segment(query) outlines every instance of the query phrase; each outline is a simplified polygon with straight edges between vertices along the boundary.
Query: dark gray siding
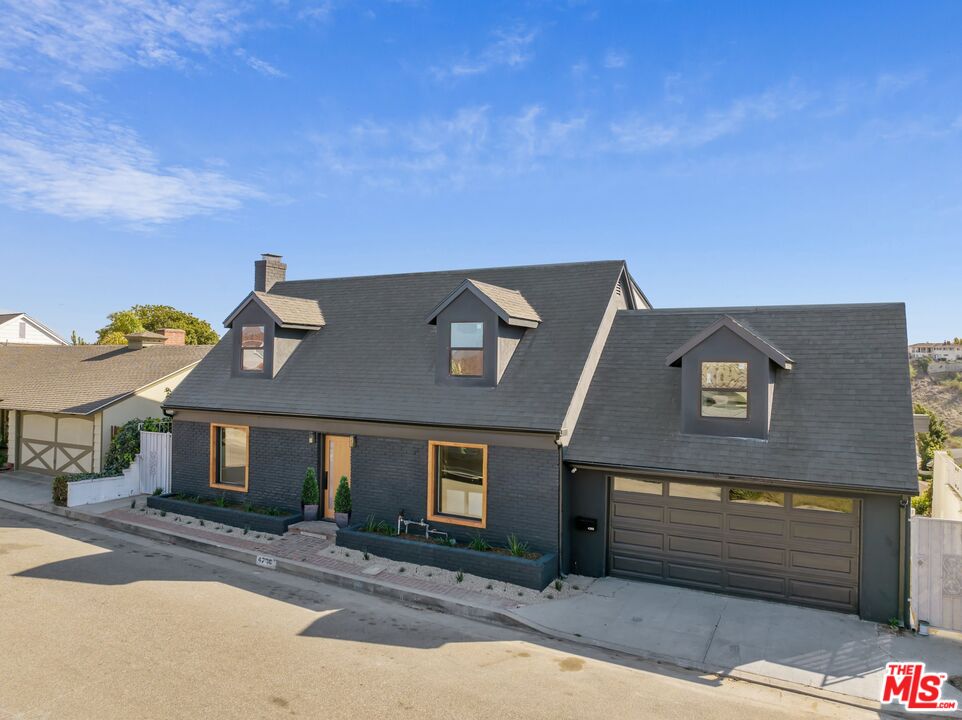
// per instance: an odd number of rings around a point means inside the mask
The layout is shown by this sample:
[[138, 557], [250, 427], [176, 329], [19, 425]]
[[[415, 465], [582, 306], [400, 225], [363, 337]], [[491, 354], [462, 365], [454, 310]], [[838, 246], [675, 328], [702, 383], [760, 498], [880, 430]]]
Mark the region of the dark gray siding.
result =
[[[487, 527], [479, 531], [490, 543], [503, 545], [508, 534], [514, 533], [533, 548], [543, 552], [558, 552], [558, 521], [559, 461], [557, 451], [493, 446], [488, 447]], [[352, 453], [352, 494], [355, 522], [362, 522], [369, 514], [393, 524], [402, 508], [408, 518], [419, 519], [427, 515], [427, 477], [428, 443], [422, 441], [360, 436]], [[432, 526], [446, 530], [459, 539], [468, 539], [476, 532], [474, 528], [432, 522]]]
[[317, 468], [317, 444], [308, 442], [309, 432], [250, 427], [250, 463], [249, 488], [247, 493], [227, 491], [209, 487], [210, 433], [209, 424], [175, 421], [173, 425], [172, 450], [172, 492], [215, 497], [223, 493], [240, 501], [246, 500], [258, 505], [299, 511], [302, 483], [308, 466]]
[[[573, 475], [568, 469], [565, 473], [565, 511], [564, 542], [565, 548], [564, 559], [567, 572], [592, 577], [602, 577], [606, 571], [606, 549], [608, 502], [607, 475], [601, 471], [580, 470]], [[597, 520], [596, 530], [592, 532], [577, 529], [574, 524], [579, 516]]]

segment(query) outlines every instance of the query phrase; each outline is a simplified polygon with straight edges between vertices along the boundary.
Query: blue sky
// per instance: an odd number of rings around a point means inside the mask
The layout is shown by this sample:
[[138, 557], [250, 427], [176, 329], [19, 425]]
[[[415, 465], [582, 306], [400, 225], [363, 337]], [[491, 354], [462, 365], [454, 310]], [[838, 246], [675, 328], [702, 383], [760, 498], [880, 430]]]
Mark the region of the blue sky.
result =
[[108, 312], [138, 303], [171, 303], [218, 324], [251, 287], [253, 260], [264, 250], [284, 254], [292, 278], [614, 258], [622, 258], [657, 307], [714, 305], [906, 301], [911, 341], [962, 335], [962, 44], [962, 3], [792, 3], [319, 1], [231, 2], [0, 0], [0, 255], [3, 265], [0, 307], [28, 311], [63, 333], [91, 337]]

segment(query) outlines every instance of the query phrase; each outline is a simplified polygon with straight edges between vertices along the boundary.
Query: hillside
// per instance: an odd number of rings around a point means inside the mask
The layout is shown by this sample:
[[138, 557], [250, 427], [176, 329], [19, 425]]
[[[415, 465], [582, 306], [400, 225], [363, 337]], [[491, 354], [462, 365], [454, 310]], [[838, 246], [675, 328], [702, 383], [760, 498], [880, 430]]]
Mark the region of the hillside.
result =
[[914, 402], [922, 404], [937, 414], [944, 422], [951, 435], [954, 446], [962, 447], [962, 393], [954, 387], [942, 384], [920, 371], [912, 381], [912, 390]]

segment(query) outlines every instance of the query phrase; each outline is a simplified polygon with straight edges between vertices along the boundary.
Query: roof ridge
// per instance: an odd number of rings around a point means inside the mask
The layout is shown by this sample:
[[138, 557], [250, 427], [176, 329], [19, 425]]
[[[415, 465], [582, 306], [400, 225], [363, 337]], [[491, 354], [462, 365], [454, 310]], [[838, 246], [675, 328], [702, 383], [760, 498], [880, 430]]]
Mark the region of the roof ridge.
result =
[[483, 271], [504, 270], [516, 270], [538, 268], [557, 268], [584, 265], [620, 264], [625, 265], [627, 261], [616, 259], [579, 261], [556, 263], [540, 263], [519, 265], [492, 266], [468, 268], [459, 268], [443, 270], [416, 271], [401, 273], [382, 273], [366, 275], [362, 274], [330, 277], [312, 278], [307, 278], [295, 280], [286, 280], [276, 283], [275, 287], [279, 285], [286, 285], [298, 283], [344, 280], [367, 278], [406, 277], [424, 275], [457, 274]]
[[619, 313], [635, 315], [650, 314], [701, 314], [751, 312], [759, 312], [775, 310], [813, 310], [837, 308], [851, 309], [856, 308], [893, 308], [904, 307], [904, 302], [878, 302], [876, 303], [842, 303], [770, 305], [701, 307], [663, 308], [640, 309], [636, 310], [627, 309], [619, 310]]

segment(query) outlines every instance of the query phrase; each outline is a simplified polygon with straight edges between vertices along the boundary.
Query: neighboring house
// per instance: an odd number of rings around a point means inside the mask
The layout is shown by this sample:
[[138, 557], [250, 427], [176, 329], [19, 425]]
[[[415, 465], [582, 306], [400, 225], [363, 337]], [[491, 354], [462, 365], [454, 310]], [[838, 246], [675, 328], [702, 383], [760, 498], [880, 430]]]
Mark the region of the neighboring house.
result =
[[207, 346], [183, 345], [183, 331], [166, 331], [169, 335], [148, 332], [128, 335], [129, 346], [86, 345], [78, 346], [0, 345], [0, 422], [6, 429], [9, 461], [17, 468], [49, 474], [99, 472], [114, 429], [131, 419], [162, 415], [161, 404], [170, 390], [176, 388], [211, 348]]
[[917, 343], [909, 346], [909, 354], [910, 358], [915, 359], [926, 357], [934, 360], [949, 361], [955, 361], [962, 360], [962, 344], [947, 343]]
[[331, 518], [333, 491], [342, 476], [351, 482], [355, 523], [372, 516], [393, 523], [400, 510], [464, 541], [477, 534], [498, 545], [513, 533], [541, 552], [559, 555], [559, 571], [642, 579], [848, 611], [881, 621], [903, 614], [905, 507], [917, 488], [903, 305], [868, 305], [654, 311], [621, 261], [499, 268], [286, 282], [286, 266], [274, 255], [255, 262], [255, 288], [224, 321], [230, 331], [164, 404], [173, 414], [173, 492], [211, 496], [233, 494], [253, 504], [298, 509], [305, 468], [316, 467], [322, 482], [322, 514]]
[[10, 343], [25, 344], [58, 345], [62, 346], [69, 344], [47, 326], [21, 312], [0, 312], [0, 344]]

